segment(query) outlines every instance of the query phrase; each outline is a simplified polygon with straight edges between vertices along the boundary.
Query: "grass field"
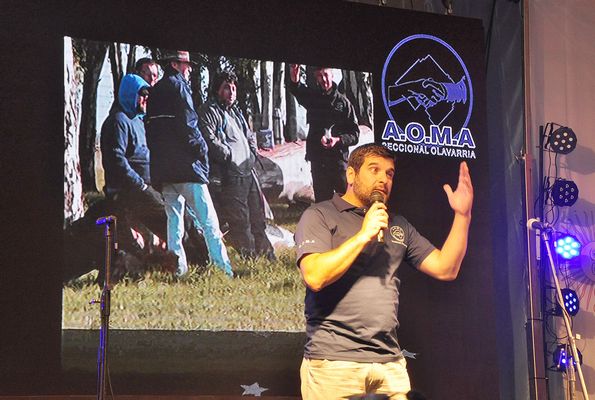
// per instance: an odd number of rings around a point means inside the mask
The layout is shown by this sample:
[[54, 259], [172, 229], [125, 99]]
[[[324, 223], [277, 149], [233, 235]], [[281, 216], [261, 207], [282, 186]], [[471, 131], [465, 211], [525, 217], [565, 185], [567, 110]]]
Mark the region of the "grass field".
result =
[[[111, 307], [110, 326], [117, 329], [177, 329], [200, 330], [265, 330], [299, 331], [303, 329], [303, 303], [304, 289], [299, 272], [295, 266], [295, 251], [287, 249], [278, 254], [278, 260], [273, 262], [262, 258], [254, 260], [242, 259], [236, 254], [231, 254], [236, 277], [230, 278], [210, 264], [205, 267], [191, 266], [191, 272], [179, 279], [160, 273], [149, 273], [140, 281], [125, 280], [115, 285], [111, 293]], [[100, 298], [100, 289], [94, 282], [95, 273], [90, 273], [70, 283], [63, 291], [63, 327], [67, 329], [78, 328], [100, 328], [99, 306], [88, 302]]]
[[[277, 251], [277, 261], [270, 261], [264, 258], [244, 259], [231, 249], [230, 255], [236, 277], [230, 278], [213, 266], [191, 266], [190, 271], [186, 276], [176, 279], [169, 275], [154, 272], [148, 273], [139, 281], [125, 280], [115, 285], [111, 293], [111, 304], [110, 327], [118, 329], [228, 330], [275, 331], [302, 331], [304, 326], [303, 307], [304, 287], [298, 270], [295, 265], [295, 249], [283, 249]], [[88, 304], [93, 299], [100, 299], [100, 288], [94, 283], [96, 271], [70, 282], [63, 288], [63, 329], [100, 328], [100, 313], [98, 304]], [[293, 232], [303, 208], [275, 207], [274, 211], [277, 223]]]

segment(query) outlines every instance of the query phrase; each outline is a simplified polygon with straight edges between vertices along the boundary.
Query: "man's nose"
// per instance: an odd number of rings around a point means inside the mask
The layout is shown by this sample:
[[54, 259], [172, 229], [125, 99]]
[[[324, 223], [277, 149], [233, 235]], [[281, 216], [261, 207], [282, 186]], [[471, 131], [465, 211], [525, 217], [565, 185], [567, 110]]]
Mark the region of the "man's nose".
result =
[[383, 184], [387, 183], [390, 179], [389, 175], [385, 172], [381, 172], [383, 173], [378, 174], [378, 179], [379, 183], [383, 183]]

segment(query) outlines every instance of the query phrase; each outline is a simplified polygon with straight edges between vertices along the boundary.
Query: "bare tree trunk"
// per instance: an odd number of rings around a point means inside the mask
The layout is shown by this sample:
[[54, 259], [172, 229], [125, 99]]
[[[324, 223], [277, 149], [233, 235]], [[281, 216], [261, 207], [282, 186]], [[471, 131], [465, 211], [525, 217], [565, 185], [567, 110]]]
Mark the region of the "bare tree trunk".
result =
[[79, 150], [80, 164], [80, 169], [83, 191], [95, 190], [94, 167], [94, 154], [95, 140], [97, 132], [96, 120], [97, 92], [99, 78], [103, 65], [108, 46], [108, 44], [84, 40], [79, 40], [73, 39], [73, 48], [80, 61], [80, 65], [84, 73], [80, 120]]
[[220, 64], [221, 60], [220, 57], [213, 57], [209, 56], [205, 57], [204, 66], [208, 71], [209, 81], [207, 89], [207, 98], [209, 98], [209, 95], [217, 91], [217, 88], [213, 88], [213, 82], [216, 76], [220, 71]]
[[285, 120], [285, 91], [283, 90], [284, 80], [284, 63], [274, 63], [273, 74], [273, 132], [275, 140], [275, 144], [281, 144], [285, 142], [284, 132]]
[[260, 71], [261, 85], [262, 105], [261, 130], [268, 130], [272, 129], [272, 117], [273, 109], [272, 105], [273, 89], [272, 85], [273, 77], [273, 67], [271, 62], [262, 62]]
[[118, 93], [121, 80], [123, 76], [123, 70], [124, 72], [123, 64], [121, 47], [121, 43], [112, 43], [109, 47], [109, 57], [113, 83], [114, 93], [114, 103], [112, 104], [117, 104], [118, 100]]
[[[284, 93], [286, 100], [285, 109], [286, 107], [285, 115], [286, 115], [285, 138], [285, 142], [293, 142], [298, 139], [297, 126], [297, 103], [294, 96], [290, 92], [286, 84], [289, 77], [286, 77], [284, 81]], [[287, 62], [285, 65], [285, 69], [289, 72], [289, 65]]]
[[261, 106], [260, 79], [260, 66], [261, 62], [251, 60], [247, 63], [235, 64], [235, 72], [238, 78], [238, 86], [239, 90], [238, 99], [238, 104], [242, 110], [249, 124], [251, 130], [258, 132], [261, 128]]
[[190, 56], [193, 61], [198, 63], [192, 67], [191, 80], [191, 85], [195, 110], [199, 110], [197, 109], [208, 100], [208, 86], [203, 86], [203, 81], [208, 84], [206, 73], [204, 72], [207, 68], [204, 57], [198, 57], [191, 53]]
[[372, 94], [370, 73], [345, 70], [342, 70], [343, 78], [342, 82], [346, 96], [354, 106], [358, 120], [360, 125], [365, 125], [372, 128], [373, 124], [373, 105], [371, 99]]
[[80, 171], [79, 146], [80, 123], [81, 107], [81, 91], [80, 82], [84, 76], [79, 62], [74, 58], [72, 41], [69, 37], [64, 39], [64, 56], [65, 60], [64, 71], [64, 128], [65, 142], [64, 165], [64, 224], [67, 225], [84, 216], [84, 204], [82, 190], [82, 184]]
[[190, 59], [198, 64], [192, 66], [192, 70], [190, 76], [190, 84], [192, 92], [192, 98], [195, 110], [197, 110], [208, 98], [208, 86], [203, 89], [203, 82], [206, 78], [204, 71], [209, 69], [208, 63], [210, 62], [208, 56], [195, 52], [190, 52]]
[[372, 74], [368, 72], [358, 72], [356, 76], [357, 76], [358, 87], [362, 98], [363, 107], [362, 107], [360, 123], [365, 125], [372, 129], [373, 129], [373, 119], [374, 110], [372, 94]]
[[134, 68], [136, 61], [136, 50], [137, 46], [135, 45], [130, 45], [130, 47], [127, 55], [127, 59], [126, 74], [135, 73]]

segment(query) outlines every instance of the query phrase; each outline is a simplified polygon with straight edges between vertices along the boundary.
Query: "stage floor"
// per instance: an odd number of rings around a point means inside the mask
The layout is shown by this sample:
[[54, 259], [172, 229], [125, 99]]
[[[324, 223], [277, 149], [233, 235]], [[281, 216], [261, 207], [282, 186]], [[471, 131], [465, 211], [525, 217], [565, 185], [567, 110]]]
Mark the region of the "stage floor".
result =
[[[115, 400], [245, 400], [250, 397], [256, 397], [254, 396], [237, 396], [215, 395], [193, 396], [179, 395], [175, 396], [157, 395], [153, 396], [149, 395], [117, 395], [112, 398]], [[38, 395], [34, 396], [0, 396], [0, 400], [92, 400], [98, 397], [95, 395], [51, 395], [49, 396]], [[272, 396], [261, 396], [271, 400], [300, 400], [302, 397]], [[112, 399], [110, 395], [106, 397]]]

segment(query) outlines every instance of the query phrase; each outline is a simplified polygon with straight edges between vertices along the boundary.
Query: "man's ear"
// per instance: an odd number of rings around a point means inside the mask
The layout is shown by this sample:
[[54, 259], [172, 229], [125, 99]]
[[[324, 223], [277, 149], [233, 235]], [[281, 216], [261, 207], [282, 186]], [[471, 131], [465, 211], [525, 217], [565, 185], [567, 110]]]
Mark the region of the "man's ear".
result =
[[349, 166], [346, 171], [347, 184], [350, 185], [352, 185], [355, 179], [356, 173], [356, 172], [353, 167]]

